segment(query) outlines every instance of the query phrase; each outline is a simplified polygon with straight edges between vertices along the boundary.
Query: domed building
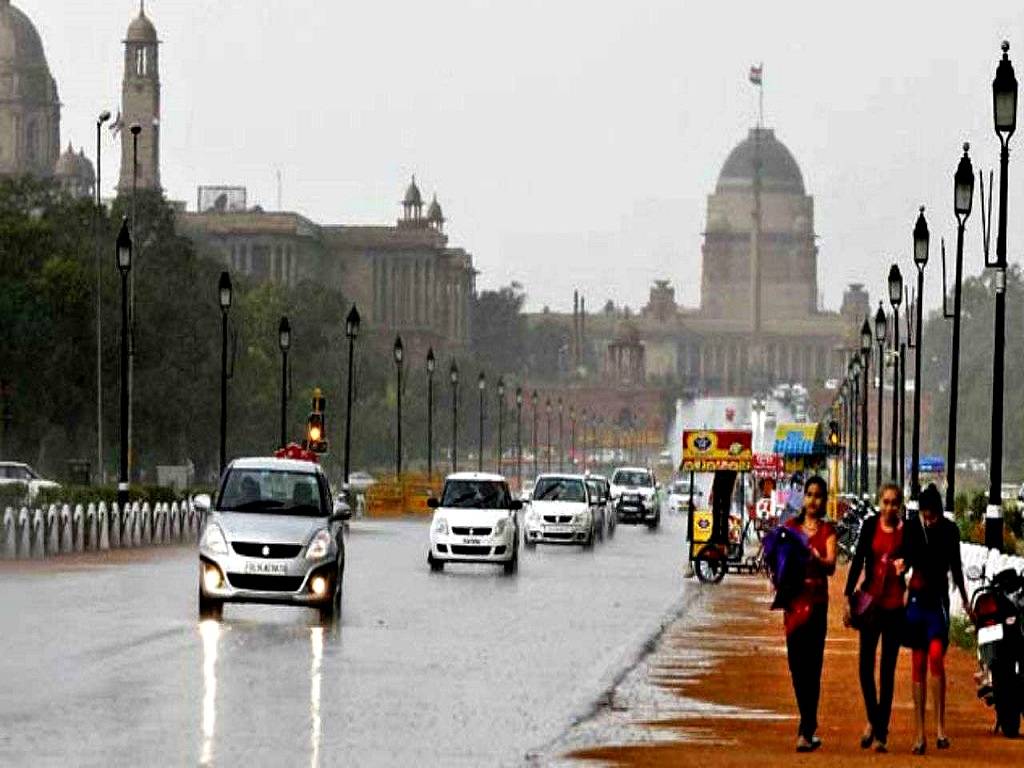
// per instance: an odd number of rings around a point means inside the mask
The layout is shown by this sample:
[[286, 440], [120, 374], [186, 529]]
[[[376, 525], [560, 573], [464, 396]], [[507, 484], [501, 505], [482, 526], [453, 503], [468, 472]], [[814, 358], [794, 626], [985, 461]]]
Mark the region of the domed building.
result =
[[54, 177], [62, 189], [71, 196], [84, 198], [93, 196], [96, 179], [94, 167], [91, 161], [85, 156], [84, 149], [80, 149], [77, 154], [69, 142], [67, 149], [59, 158], [54, 169]]
[[51, 177], [60, 153], [60, 104], [56, 82], [50, 72], [39, 33], [26, 15], [7, 0], [0, 0], [0, 176], [12, 177], [30, 174], [42, 177]]

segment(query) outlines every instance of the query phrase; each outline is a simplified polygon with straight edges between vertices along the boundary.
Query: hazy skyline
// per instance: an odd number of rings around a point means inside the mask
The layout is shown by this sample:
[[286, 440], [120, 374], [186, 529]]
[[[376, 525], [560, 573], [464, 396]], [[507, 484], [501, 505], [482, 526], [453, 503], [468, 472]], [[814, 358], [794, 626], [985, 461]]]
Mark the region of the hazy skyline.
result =
[[[530, 308], [568, 309], [577, 287], [596, 311], [607, 298], [636, 307], [644, 304], [653, 278], [671, 279], [683, 304], [698, 303], [705, 207], [723, 161], [756, 120], [756, 90], [746, 81], [750, 64], [764, 61], [766, 123], [794, 153], [815, 203], [820, 288], [826, 308], [836, 308], [847, 282], [865, 282], [877, 301], [893, 255], [911, 277], [911, 231], [919, 204], [926, 204], [933, 238], [927, 301], [939, 304], [939, 236], [953, 239], [952, 178], [964, 139], [970, 141], [976, 170], [995, 167], [999, 146], [991, 126], [991, 81], [1004, 37], [1024, 82], [1024, 9], [1016, 2], [864, 4], [834, 8], [827, 4], [636, 2], [600, 6], [576, 1], [499, 3], [469, 0], [417, 4], [388, 0], [362, 5], [286, 0], [242, 1], [147, 0], [146, 8], [162, 40], [162, 179], [168, 196], [194, 205], [197, 184], [244, 184], [252, 202], [276, 208], [276, 172], [283, 174], [283, 205], [321, 223], [384, 223], [396, 219], [403, 190], [414, 172], [427, 198], [436, 190], [448, 218], [451, 242], [472, 252], [483, 289], [518, 280], [526, 287]], [[139, 7], [135, 0], [75, 4], [14, 0], [38, 27], [63, 102], [61, 139], [94, 155], [94, 115], [119, 106], [124, 31]], [[1018, 264], [1024, 251], [1024, 137], [1016, 136], [1011, 155], [1009, 256]], [[967, 236], [966, 273], [981, 269], [978, 201]], [[104, 194], [116, 183], [120, 151], [104, 132]]]

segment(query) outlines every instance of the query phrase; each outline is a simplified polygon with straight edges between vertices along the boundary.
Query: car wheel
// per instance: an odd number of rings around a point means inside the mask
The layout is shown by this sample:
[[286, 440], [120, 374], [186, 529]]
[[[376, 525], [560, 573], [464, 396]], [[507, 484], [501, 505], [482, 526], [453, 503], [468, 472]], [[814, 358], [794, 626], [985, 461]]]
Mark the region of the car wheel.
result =
[[530, 539], [524, 531], [523, 538], [523, 542], [524, 546], [528, 549], [534, 549], [536, 546], [536, 542]]
[[428, 563], [432, 572], [438, 572], [443, 571], [444, 566], [444, 562], [433, 557], [432, 553], [428, 553]]
[[594, 531], [592, 527], [587, 538], [582, 543], [582, 549], [591, 549], [594, 544]]
[[659, 527], [660, 523], [660, 513], [658, 513], [652, 521], [647, 522], [647, 527], [651, 530], [655, 530]]
[[206, 597], [200, 592], [198, 598], [198, 612], [200, 620], [221, 620], [223, 613], [223, 601]]

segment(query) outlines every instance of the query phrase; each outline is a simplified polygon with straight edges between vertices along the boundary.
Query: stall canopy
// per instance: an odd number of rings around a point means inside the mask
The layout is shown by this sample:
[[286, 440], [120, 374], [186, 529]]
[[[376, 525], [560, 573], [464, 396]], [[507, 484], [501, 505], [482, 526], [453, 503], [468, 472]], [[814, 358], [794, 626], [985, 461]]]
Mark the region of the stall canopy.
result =
[[819, 423], [788, 423], [777, 426], [773, 452], [787, 457], [824, 455], [826, 451], [826, 446], [821, 427]]
[[751, 470], [752, 456], [752, 435], [751, 431], [735, 430], [685, 430], [683, 434], [683, 452], [681, 470], [685, 472], [713, 472], [724, 470], [739, 472], [747, 472]]

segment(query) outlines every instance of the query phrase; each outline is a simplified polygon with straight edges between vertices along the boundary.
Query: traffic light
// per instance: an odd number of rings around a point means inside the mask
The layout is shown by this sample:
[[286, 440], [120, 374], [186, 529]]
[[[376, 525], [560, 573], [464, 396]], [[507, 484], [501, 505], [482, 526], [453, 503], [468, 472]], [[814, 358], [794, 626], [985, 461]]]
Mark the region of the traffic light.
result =
[[841, 443], [840, 426], [837, 420], [831, 420], [829, 423], [829, 432], [828, 441], [830, 452], [834, 454], [841, 451]]
[[325, 410], [326, 401], [319, 388], [313, 390], [312, 403], [312, 410], [307, 419], [305, 447], [309, 450], [318, 453], [326, 453], [328, 449], [328, 441], [326, 437]]

